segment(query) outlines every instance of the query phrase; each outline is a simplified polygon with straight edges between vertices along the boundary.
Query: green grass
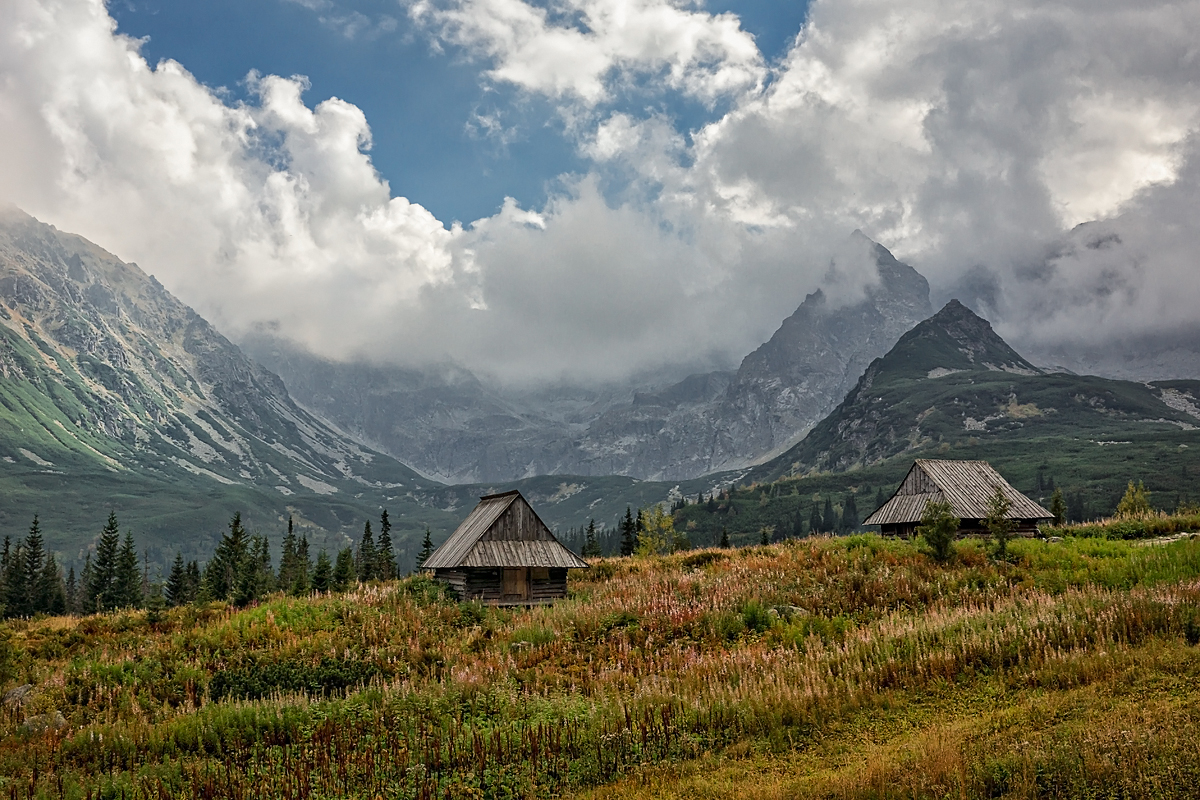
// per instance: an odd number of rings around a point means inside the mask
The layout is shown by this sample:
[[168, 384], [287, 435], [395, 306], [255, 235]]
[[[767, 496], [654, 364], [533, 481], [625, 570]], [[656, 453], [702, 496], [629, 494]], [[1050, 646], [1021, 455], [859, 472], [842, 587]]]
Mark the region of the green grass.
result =
[[[219, 604], [170, 610], [156, 627], [141, 613], [9, 622], [0, 629], [0, 665], [8, 686], [26, 681], [36, 686], [30, 704], [0, 721], [0, 795], [19, 797], [212, 797], [507, 797], [586, 796], [709, 797], [1177, 796], [1200, 772], [1200, 539], [1150, 545], [1100, 538], [1013, 542], [1011, 561], [993, 563], [978, 543], [964, 542], [950, 565], [937, 566], [911, 543], [864, 535], [642, 559], [609, 559], [572, 578], [572, 598], [550, 607], [502, 609], [455, 603], [425, 577], [362, 587], [344, 596], [277, 598], [240, 611]], [[23, 716], [61, 711], [71, 727], [56, 734], [22, 733]]]

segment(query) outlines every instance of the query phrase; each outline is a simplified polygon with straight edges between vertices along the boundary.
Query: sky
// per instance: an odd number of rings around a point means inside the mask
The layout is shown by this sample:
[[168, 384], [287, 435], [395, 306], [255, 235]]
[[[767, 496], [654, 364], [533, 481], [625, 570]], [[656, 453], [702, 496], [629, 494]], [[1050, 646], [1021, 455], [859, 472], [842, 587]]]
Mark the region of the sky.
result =
[[844, 0], [805, 3], [666, 0], [218, 0], [203, 4], [153, 0], [8, 0], [0, 6], [0, 198], [136, 263], [233, 338], [269, 330], [327, 357], [411, 364], [450, 361], [506, 382], [611, 381], [658, 370], [730, 366], [765, 339], [810, 291], [823, 286], [836, 302], [852, 302], [875, 277], [871, 265], [846, 249], [848, 234], [858, 228], [927, 275], [938, 299], [961, 296], [1017, 344], [1041, 349], [1151, 340], [1169, 343], [1196, 335], [1200, 294], [1194, 258], [1200, 162], [1200, 2]]

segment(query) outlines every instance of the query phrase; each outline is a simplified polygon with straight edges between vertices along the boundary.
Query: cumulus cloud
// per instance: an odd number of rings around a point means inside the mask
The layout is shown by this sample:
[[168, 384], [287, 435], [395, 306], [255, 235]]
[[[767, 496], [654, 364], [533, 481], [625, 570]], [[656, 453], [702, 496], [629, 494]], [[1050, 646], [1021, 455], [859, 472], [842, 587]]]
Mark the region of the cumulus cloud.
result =
[[[136, 41], [117, 35], [101, 0], [13, 0], [0, 9], [0, 196], [135, 261], [233, 336], [264, 325], [329, 357], [365, 357], [408, 363], [445, 359], [509, 380], [605, 380], [660, 368], [735, 364], [820, 284], [849, 303], [873, 276], [847, 235], [857, 227], [921, 269], [942, 295], [963, 291], [1010, 336], [1036, 344], [1171, 333], [1194, 317], [1193, 219], [1200, 183], [1196, 139], [1200, 115], [1200, 2], [817, 0], [793, 49], [769, 68], [736, 20], [678, 0], [568, 0], [545, 7], [517, 0], [419, 0], [406, 7], [436, 41], [480, 59], [484, 77], [557, 102], [590, 173], [564, 177], [544, 208], [509, 199], [496, 216], [450, 228], [381, 180], [370, 162], [371, 130], [361, 110], [334, 97], [306, 104], [303, 78], [251, 75], [252, 101], [230, 105], [173, 61], [147, 65]], [[685, 132], [660, 108], [649, 112], [615, 101], [628, 86], [645, 80], [684, 97], [727, 103], [710, 124]]]
[[408, 6], [411, 18], [432, 28], [438, 36], [493, 63], [487, 74], [492, 80], [553, 97], [565, 97], [593, 105], [611, 97], [613, 82], [648, 75], [661, 75], [669, 87], [706, 102], [756, 86], [764, 76], [763, 62], [752, 36], [741, 30], [737, 17], [728, 13], [715, 15], [690, 9], [687, 0], [564, 0], [547, 8], [519, 0], [416, 0]]

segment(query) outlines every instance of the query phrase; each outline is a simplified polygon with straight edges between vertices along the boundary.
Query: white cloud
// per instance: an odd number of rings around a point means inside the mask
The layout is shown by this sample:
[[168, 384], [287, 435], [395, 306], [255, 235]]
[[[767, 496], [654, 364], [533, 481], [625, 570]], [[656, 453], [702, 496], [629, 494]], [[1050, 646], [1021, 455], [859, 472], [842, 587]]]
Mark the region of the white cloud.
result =
[[[147, 66], [134, 41], [117, 35], [101, 0], [9, 0], [0, 11], [0, 197], [133, 260], [233, 336], [264, 323], [330, 357], [358, 354], [404, 362], [445, 358], [511, 379], [616, 378], [669, 365], [729, 363], [755, 347], [819, 283], [849, 300], [867, 276], [845, 237], [856, 227], [908, 258], [942, 290], [970, 289], [1007, 334], [1039, 342], [1167, 332], [1194, 319], [1193, 211], [1200, 196], [1195, 140], [1200, 117], [1200, 4], [1014, 0], [997, 4], [948, 0], [818, 0], [795, 47], [769, 74], [737, 19], [668, 0], [573, 0], [545, 9], [517, 0], [462, 0], [410, 4], [410, 11], [441, 39], [485, 58], [488, 78], [555, 99], [592, 174], [564, 177], [544, 209], [509, 200], [497, 215], [464, 228], [448, 228], [419, 205], [396, 196], [371, 166], [369, 125], [360, 109], [334, 97], [306, 106], [303, 79], [251, 75], [255, 101], [231, 106], [172, 61]], [[647, 77], [675, 93], [705, 101], [727, 97], [732, 110], [693, 134], [680, 133], [665, 113], [606, 103]], [[1117, 232], [1120, 245], [1087, 247], [1094, 231]], [[1065, 239], [1063, 231], [1094, 217], [1102, 221]]]
[[493, 63], [487, 74], [493, 81], [509, 83], [532, 92], [594, 105], [611, 97], [613, 82], [661, 73], [668, 87], [706, 102], [757, 86], [764, 76], [763, 62], [752, 36], [742, 30], [734, 14], [712, 14], [689, 9], [686, 0], [564, 0], [545, 8], [520, 0], [416, 0], [409, 4], [410, 18], [432, 27], [440, 37]]

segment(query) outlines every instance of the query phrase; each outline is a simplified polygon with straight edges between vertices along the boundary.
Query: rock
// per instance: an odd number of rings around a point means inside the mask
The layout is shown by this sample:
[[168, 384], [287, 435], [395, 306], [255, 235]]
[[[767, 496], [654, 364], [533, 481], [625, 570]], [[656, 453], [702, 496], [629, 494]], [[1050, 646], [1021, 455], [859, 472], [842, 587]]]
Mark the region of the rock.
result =
[[32, 693], [33, 688], [32, 684], [24, 684], [9, 690], [4, 696], [3, 701], [5, 705], [11, 708], [16, 708], [22, 706], [27, 699]]
[[57, 711], [31, 716], [25, 720], [21, 727], [22, 732], [35, 734], [62, 730], [68, 726], [68, 722], [62, 713]]

